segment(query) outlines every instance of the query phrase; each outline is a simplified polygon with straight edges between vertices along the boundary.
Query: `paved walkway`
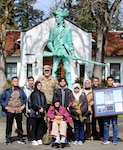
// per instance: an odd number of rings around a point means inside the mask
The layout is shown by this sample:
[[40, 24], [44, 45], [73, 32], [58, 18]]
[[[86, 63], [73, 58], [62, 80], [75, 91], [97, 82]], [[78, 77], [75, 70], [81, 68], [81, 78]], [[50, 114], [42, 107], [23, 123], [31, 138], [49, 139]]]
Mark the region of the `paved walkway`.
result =
[[[103, 145], [100, 143], [102, 142], [97, 140], [93, 141], [85, 141], [85, 143], [81, 146], [76, 145], [78, 146], [76, 146], [71, 143], [70, 144], [70, 149], [69, 147], [63, 148], [65, 149], [76, 150], [74, 149], [81, 150], [122, 150], [123, 148], [123, 119], [119, 119], [118, 123], [119, 127], [119, 142], [117, 146], [115, 146], [111, 143], [107, 145]], [[35, 150], [33, 149], [38, 150], [52, 150], [56, 148], [52, 148], [51, 145], [44, 145], [36, 146], [32, 146], [31, 143], [29, 143], [22, 145], [17, 143], [17, 141], [16, 141], [9, 145], [5, 145], [5, 130], [6, 122], [5, 117], [1, 118], [0, 119], [0, 150]], [[14, 133], [14, 128], [13, 131], [12, 135], [13, 137], [17, 135], [18, 134]], [[24, 129], [25, 127], [25, 119], [24, 121]], [[112, 135], [112, 131], [110, 131], [110, 135]], [[112, 129], [111, 127], [110, 129]], [[59, 149], [61, 149], [60, 147]]]

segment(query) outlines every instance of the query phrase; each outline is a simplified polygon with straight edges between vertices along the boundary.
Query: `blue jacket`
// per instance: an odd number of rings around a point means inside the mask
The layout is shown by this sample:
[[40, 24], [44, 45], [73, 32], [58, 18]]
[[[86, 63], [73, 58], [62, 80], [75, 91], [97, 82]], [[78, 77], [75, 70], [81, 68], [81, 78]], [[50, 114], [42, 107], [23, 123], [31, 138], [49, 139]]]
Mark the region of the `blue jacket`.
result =
[[[12, 93], [12, 87], [5, 89], [1, 95], [0, 98], [0, 103], [2, 107], [2, 108], [5, 112], [5, 107], [7, 106], [10, 99], [10, 97]], [[27, 98], [22, 88], [19, 88], [20, 97], [21, 103], [22, 105], [26, 105]]]

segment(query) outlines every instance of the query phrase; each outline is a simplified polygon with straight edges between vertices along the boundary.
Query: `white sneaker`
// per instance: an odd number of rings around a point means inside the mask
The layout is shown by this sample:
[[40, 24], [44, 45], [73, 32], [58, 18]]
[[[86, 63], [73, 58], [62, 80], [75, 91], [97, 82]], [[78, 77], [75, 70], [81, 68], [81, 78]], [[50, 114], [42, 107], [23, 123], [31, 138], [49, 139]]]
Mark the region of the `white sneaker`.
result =
[[65, 143], [66, 142], [66, 138], [64, 137], [62, 137], [60, 141], [60, 143]]
[[42, 145], [42, 140], [40, 139], [41, 140], [37, 140], [37, 143], [40, 145]]
[[33, 146], [38, 146], [40, 144], [35, 140], [33, 140], [32, 143]]
[[25, 144], [27, 143], [23, 140], [18, 140], [17, 142], [20, 144]]
[[60, 137], [56, 137], [55, 143], [60, 143]]
[[80, 145], [83, 145], [83, 143], [84, 142], [80, 141], [79, 140], [78, 145], [82, 146]]
[[74, 141], [73, 144], [76, 145], [78, 144], [78, 141]]
[[111, 142], [109, 141], [103, 141], [102, 144], [105, 145], [109, 144]]

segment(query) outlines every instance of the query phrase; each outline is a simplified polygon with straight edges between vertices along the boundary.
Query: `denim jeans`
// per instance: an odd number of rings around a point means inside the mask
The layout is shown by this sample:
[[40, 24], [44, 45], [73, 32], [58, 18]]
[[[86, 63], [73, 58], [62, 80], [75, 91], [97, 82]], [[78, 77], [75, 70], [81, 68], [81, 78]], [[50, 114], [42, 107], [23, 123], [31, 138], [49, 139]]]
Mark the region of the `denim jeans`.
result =
[[80, 122], [79, 120], [75, 120], [74, 123], [74, 140], [80, 141], [84, 142], [84, 122]]
[[109, 117], [104, 117], [104, 141], [108, 141], [109, 139], [109, 133], [110, 119], [112, 121], [113, 135], [113, 139], [111, 139], [115, 142], [119, 141], [118, 140], [118, 127], [117, 120], [117, 116], [111, 116]]

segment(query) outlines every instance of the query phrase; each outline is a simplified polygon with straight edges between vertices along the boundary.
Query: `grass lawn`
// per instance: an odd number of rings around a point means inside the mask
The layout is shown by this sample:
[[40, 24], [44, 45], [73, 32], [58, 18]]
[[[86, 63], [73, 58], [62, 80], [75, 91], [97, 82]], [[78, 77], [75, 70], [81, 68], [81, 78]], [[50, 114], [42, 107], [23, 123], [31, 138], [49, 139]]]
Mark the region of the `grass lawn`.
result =
[[123, 114], [119, 115], [118, 114], [118, 118], [123, 118]]

